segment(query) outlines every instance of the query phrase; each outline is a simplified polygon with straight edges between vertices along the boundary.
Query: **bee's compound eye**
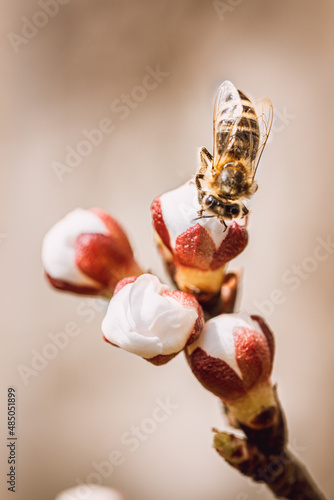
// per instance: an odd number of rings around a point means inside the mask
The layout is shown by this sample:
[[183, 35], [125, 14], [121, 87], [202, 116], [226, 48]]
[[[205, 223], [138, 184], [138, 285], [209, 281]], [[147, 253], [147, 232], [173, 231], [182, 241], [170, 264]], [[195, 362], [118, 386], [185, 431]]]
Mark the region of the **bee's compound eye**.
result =
[[236, 218], [237, 217], [240, 215], [240, 206], [236, 204], [232, 204], [234, 205], [231, 205], [230, 210], [230, 214], [231, 212], [232, 217]]
[[206, 197], [205, 201], [205, 205], [209, 207], [212, 206], [216, 205], [216, 199], [211, 195], [210, 195]]

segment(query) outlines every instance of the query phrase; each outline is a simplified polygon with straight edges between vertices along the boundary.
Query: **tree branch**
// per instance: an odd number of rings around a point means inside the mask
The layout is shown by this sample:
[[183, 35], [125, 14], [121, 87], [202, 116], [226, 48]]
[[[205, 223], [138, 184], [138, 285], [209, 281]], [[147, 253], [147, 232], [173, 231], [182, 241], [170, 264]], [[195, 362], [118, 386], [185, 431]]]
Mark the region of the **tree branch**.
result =
[[[232, 466], [244, 475], [248, 476], [256, 482], [264, 482], [277, 498], [284, 498], [292, 500], [326, 500], [316, 485], [305, 468], [286, 448], [287, 434], [284, 414], [276, 396], [277, 403], [277, 415], [264, 426], [257, 429], [251, 428], [241, 424], [227, 413], [230, 422], [234, 427], [238, 427], [244, 431], [246, 437], [241, 438], [229, 433], [215, 430], [214, 446], [218, 453]], [[265, 423], [269, 412], [265, 409], [259, 417], [259, 422]]]

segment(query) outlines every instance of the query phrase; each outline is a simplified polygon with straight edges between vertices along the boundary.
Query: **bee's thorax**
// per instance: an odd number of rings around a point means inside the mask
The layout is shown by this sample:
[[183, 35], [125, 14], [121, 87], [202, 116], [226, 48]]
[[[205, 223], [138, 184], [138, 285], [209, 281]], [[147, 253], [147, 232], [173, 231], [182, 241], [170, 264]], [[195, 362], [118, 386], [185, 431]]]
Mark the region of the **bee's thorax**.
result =
[[249, 178], [245, 166], [238, 162], [227, 162], [224, 166], [219, 174], [215, 177], [214, 184], [216, 189], [221, 197], [226, 199], [235, 200], [242, 197], [247, 196], [250, 187]]

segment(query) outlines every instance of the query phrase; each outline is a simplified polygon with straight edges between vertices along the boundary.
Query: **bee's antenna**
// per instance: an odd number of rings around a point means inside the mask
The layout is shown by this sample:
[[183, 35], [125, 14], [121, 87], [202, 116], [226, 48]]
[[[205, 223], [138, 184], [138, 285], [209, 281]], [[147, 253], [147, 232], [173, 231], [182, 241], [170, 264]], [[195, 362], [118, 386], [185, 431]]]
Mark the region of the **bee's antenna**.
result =
[[192, 220], [197, 220], [205, 218], [209, 218], [216, 217], [215, 215], [207, 215], [203, 216], [204, 215], [200, 216]]

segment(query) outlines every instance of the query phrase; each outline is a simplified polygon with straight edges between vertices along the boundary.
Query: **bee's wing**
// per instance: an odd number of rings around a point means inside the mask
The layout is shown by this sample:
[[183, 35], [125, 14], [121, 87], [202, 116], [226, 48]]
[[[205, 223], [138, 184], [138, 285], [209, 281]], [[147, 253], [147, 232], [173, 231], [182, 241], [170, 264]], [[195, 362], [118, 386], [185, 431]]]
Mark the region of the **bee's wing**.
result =
[[256, 154], [252, 167], [252, 175], [254, 178], [258, 165], [258, 164], [269, 135], [272, 123], [273, 117], [273, 108], [271, 100], [268, 98], [263, 98], [256, 102], [255, 108], [259, 125], [260, 135], [259, 145]]
[[214, 106], [213, 131], [214, 140], [213, 155], [213, 164], [217, 165], [229, 146], [237, 129], [237, 125], [243, 111], [243, 107], [239, 93], [235, 86], [229, 81], [224, 81], [219, 88], [216, 97]]

